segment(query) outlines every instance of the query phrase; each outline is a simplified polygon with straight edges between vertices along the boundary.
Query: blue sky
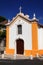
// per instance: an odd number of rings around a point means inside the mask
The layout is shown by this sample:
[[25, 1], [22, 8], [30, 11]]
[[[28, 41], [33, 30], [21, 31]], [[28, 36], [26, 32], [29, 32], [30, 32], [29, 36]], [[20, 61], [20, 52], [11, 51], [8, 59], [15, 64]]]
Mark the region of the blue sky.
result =
[[16, 16], [17, 13], [19, 13], [19, 7], [21, 6], [22, 7], [22, 11], [24, 14], [28, 14], [30, 17], [31, 18], [32, 18], [34, 13], [35, 13], [37, 18], [39, 19], [39, 23], [43, 24], [43, 0], [0, 0], [0, 16], [2, 16], [6, 17], [6, 18], [11, 20], [12, 18]]

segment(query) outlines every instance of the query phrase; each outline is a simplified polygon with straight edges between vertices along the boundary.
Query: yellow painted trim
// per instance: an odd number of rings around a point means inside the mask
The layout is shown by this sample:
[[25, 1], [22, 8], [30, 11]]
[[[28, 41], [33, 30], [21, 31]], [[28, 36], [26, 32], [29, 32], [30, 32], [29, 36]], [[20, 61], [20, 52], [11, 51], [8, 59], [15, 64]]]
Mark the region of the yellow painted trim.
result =
[[38, 50], [32, 50], [32, 56], [36, 56], [38, 52]]
[[38, 54], [41, 55], [43, 55], [43, 50], [38, 50]]
[[14, 54], [15, 49], [14, 51], [14, 49], [9, 49], [9, 26], [7, 26], [6, 29], [6, 49], [5, 50], [7, 54]]
[[24, 50], [25, 56], [31, 56], [29, 55], [35, 56], [37, 56], [35, 55], [39, 52], [36, 50]]
[[30, 56], [32, 52], [32, 50], [24, 50], [25, 56]]
[[36, 51], [34, 50], [38, 51], [38, 29], [37, 22], [33, 22], [32, 25], [32, 51]]
[[14, 55], [15, 51], [14, 49], [8, 49], [10, 48], [6, 49], [6, 54], [10, 54]]
[[38, 55], [43, 55], [43, 50], [24, 50], [25, 56], [31, 56], [29, 55], [36, 56], [38, 52]]

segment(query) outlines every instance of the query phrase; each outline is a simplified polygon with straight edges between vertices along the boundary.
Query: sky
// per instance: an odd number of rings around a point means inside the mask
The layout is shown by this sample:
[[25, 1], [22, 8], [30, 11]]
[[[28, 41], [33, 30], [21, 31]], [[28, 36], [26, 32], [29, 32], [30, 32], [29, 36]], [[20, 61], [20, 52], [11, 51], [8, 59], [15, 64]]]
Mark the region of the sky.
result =
[[22, 12], [25, 14], [27, 14], [31, 17], [29, 18], [33, 18], [33, 14], [35, 13], [36, 14], [36, 18], [39, 19], [39, 23], [42, 24], [43, 24], [43, 0], [0, 0], [0, 16], [3, 16], [7, 18], [8, 19], [12, 20], [13, 16], [14, 17], [20, 12], [19, 9], [20, 5], [22, 8]]

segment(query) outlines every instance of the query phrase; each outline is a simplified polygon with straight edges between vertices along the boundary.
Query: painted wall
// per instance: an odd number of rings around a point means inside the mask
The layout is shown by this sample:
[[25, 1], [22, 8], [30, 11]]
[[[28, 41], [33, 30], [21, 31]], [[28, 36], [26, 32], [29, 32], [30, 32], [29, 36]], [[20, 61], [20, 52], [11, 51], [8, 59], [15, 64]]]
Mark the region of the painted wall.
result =
[[41, 50], [43, 49], [43, 28], [39, 28], [38, 31], [38, 49]]
[[[10, 51], [10, 54], [14, 54], [15, 56], [16, 52], [16, 41], [19, 37], [20, 38], [24, 40], [24, 53], [26, 56], [30, 56], [32, 53], [33, 56], [37, 54], [38, 53], [39, 54], [43, 54], [43, 28], [38, 28], [37, 23], [35, 22], [30, 23], [26, 20], [20, 17], [16, 17], [18, 18], [12, 21], [13, 23], [9, 26], [7, 28], [7, 39], [6, 37], [7, 41], [7, 47], [6, 45], [7, 51], [5, 52], [9, 53]], [[22, 26], [22, 34], [19, 34], [18, 36], [18, 32], [17, 29], [18, 31], [17, 25], [18, 25], [21, 24]], [[11, 51], [12, 49], [12, 53]], [[9, 35], [9, 36], [8, 37], [8, 35]]]
[[[9, 48], [11, 49], [15, 49], [16, 51], [16, 39], [20, 38], [24, 40], [24, 49], [27, 50], [32, 50], [32, 24], [21, 18], [19, 18], [15, 21], [14, 21], [12, 25], [10, 26], [9, 31]], [[18, 25], [21, 24], [22, 26], [22, 33], [23, 34], [19, 35], [18, 34], [17, 31], [18, 33], [17, 29], [17, 25]], [[25, 21], [26, 21], [26, 22], [25, 23]]]

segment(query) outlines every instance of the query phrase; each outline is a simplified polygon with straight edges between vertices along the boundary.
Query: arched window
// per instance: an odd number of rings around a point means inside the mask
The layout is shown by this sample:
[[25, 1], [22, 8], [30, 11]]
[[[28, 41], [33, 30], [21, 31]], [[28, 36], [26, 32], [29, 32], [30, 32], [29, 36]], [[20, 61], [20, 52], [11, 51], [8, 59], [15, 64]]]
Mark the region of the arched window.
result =
[[22, 34], [22, 25], [17, 25], [18, 29], [18, 34]]

